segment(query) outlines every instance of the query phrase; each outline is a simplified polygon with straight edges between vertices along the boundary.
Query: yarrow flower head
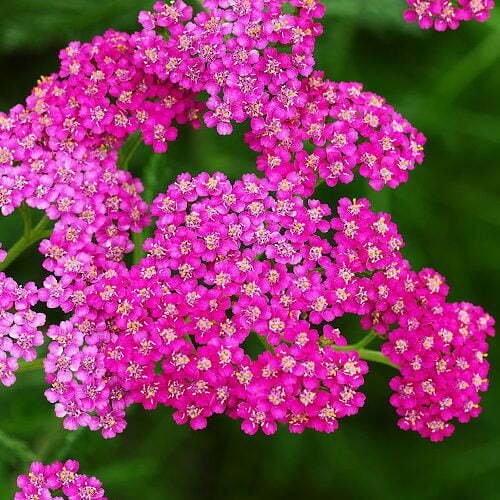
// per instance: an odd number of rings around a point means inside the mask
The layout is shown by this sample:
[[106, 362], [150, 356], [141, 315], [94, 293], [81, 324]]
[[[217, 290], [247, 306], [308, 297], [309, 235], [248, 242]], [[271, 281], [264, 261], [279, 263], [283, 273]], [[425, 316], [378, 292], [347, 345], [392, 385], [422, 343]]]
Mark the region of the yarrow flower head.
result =
[[37, 499], [41, 500], [56, 499], [62, 500], [66, 499], [71, 500], [106, 500], [105, 493], [99, 480], [94, 477], [87, 476], [78, 472], [79, 468], [79, 462], [72, 460], [67, 460], [65, 463], [57, 462], [50, 465], [45, 465], [39, 462], [35, 462], [30, 465], [29, 474], [18, 476], [17, 485], [20, 491], [15, 494], [14, 500], [30, 500]]
[[[378, 190], [387, 185], [394, 188], [407, 180], [409, 171], [423, 160], [422, 147], [426, 139], [379, 96], [362, 90], [362, 84], [325, 82], [322, 72], [313, 71], [314, 40], [321, 32], [321, 26], [313, 20], [323, 16], [324, 8], [315, 2], [290, 2], [297, 8], [294, 15], [285, 13], [286, 2], [279, 0], [263, 4], [214, 2], [206, 2], [207, 12], [200, 13], [190, 22], [183, 24], [192, 14], [180, 0], [172, 5], [156, 2], [153, 13], [143, 12], [139, 18], [145, 30], [135, 35], [136, 62], [144, 71], [197, 92], [203, 90], [209, 94], [204, 120], [207, 127], [215, 127], [221, 135], [232, 133], [233, 124], [249, 120], [250, 128], [244, 139], [252, 149], [260, 153], [258, 167], [278, 190], [292, 191], [307, 196], [312, 194], [318, 177], [331, 186], [352, 181], [356, 172], [369, 179], [372, 187]], [[170, 35], [166, 41], [160, 33], [166, 28]]]
[[[276, 432], [279, 423], [286, 424], [293, 433], [309, 428], [327, 432], [337, 430], [339, 418], [355, 414], [365, 399], [359, 391], [368, 368], [354, 345], [351, 349], [341, 331], [330, 325], [345, 314], [358, 315], [362, 329], [372, 330], [374, 338], [390, 331], [390, 338], [407, 325], [409, 317], [444, 308], [448, 289], [442, 277], [430, 269], [414, 273], [400, 251], [404, 243], [389, 215], [371, 212], [368, 200], [340, 200], [337, 217], [329, 218], [331, 209], [317, 201], [274, 192], [269, 181], [249, 174], [233, 184], [222, 174], [203, 174], [194, 178], [185, 173], [152, 203], [152, 214], [156, 219], [155, 234], [143, 244], [147, 256], [129, 270], [123, 263], [112, 263], [106, 271], [97, 274], [82, 290], [82, 303], [74, 304], [70, 321], [49, 328], [50, 345], [45, 367], [50, 388], [45, 393], [68, 429], [84, 426], [101, 431], [104, 437], [112, 437], [125, 429], [125, 408], [137, 402], [149, 411], [159, 405], [172, 406], [177, 424], [189, 423], [194, 430], [204, 428], [210, 415], [222, 413], [242, 421], [242, 429], [251, 435], [260, 429], [269, 434]], [[265, 349], [255, 357], [246, 352], [251, 338], [259, 338]], [[383, 353], [405, 373], [402, 361], [393, 357], [387, 343]]]
[[480, 392], [487, 390], [489, 365], [486, 360], [488, 346], [486, 337], [493, 334], [493, 319], [479, 307], [467, 303], [435, 304], [412, 311], [405, 315], [400, 327], [390, 333], [389, 340], [383, 347], [383, 352], [394, 362], [400, 365], [401, 375], [392, 379], [390, 386], [396, 392], [391, 398], [391, 403], [400, 415], [399, 426], [405, 430], [410, 429], [434, 441], [439, 441], [451, 434], [454, 430], [453, 419], [463, 423], [480, 414]]
[[[358, 307], [349, 297], [355, 284], [340, 280], [331, 252], [331, 244], [320, 235], [330, 229], [329, 208], [313, 200], [307, 204], [298, 196], [276, 199], [267, 181], [248, 174], [232, 185], [223, 174], [201, 174], [195, 178], [185, 173], [153, 202], [152, 215], [157, 217], [155, 236], [145, 242], [146, 257], [129, 271], [123, 266], [113, 266], [85, 290], [87, 299], [83, 307], [76, 307], [70, 323], [49, 329], [52, 340], [45, 366], [51, 388], [46, 394], [69, 429], [85, 424], [109, 437], [124, 429], [124, 408], [135, 401], [150, 410], [161, 404], [175, 407], [174, 419], [179, 423], [189, 422], [194, 429], [206, 427], [206, 418], [217, 412], [241, 419], [244, 431], [274, 433], [278, 423], [286, 423], [294, 433], [309, 427], [324, 431], [336, 430], [340, 417], [355, 414], [365, 399], [358, 391], [368, 367], [355, 352], [336, 352], [333, 346], [321, 346], [318, 340], [324, 323]], [[245, 352], [245, 343], [251, 334], [260, 339], [266, 348], [255, 360]]]
[[438, 31], [444, 31], [448, 29], [456, 30], [462, 21], [474, 20], [484, 22], [489, 19], [491, 12], [495, 4], [494, 0], [406, 0], [410, 8], [404, 12], [404, 19], [408, 22], [417, 22], [421, 28], [426, 29], [433, 28]]
[[[48, 388], [45, 393], [69, 431], [86, 426], [109, 439], [126, 428], [126, 409], [135, 402], [150, 411], [161, 405], [173, 408], [175, 421], [201, 430], [214, 413], [240, 420], [244, 432], [273, 434], [283, 424], [293, 433], [309, 428], [324, 432], [336, 431], [341, 418], [356, 414], [366, 398], [360, 391], [368, 366], [366, 361], [376, 359], [401, 371], [390, 383], [400, 426], [436, 441], [452, 433], [454, 420], [464, 422], [480, 413], [480, 393], [487, 388], [486, 335], [493, 335], [493, 319], [475, 305], [446, 303], [448, 289], [443, 277], [429, 268], [415, 273], [400, 251], [405, 244], [389, 214], [373, 212], [367, 199], [340, 199], [335, 217], [327, 205], [310, 198], [320, 180], [330, 187], [352, 181], [359, 172], [375, 190], [400, 185], [423, 159], [424, 136], [379, 96], [354, 83], [329, 81], [314, 67], [314, 44], [322, 29], [323, 6], [315, 0], [272, 0], [261, 2], [205, 0], [204, 11], [196, 14], [181, 0], [172, 3], [156, 2], [151, 12], [140, 13], [141, 30], [132, 34], [109, 31], [87, 43], [73, 42], [60, 53], [60, 71], [40, 80], [24, 104], [0, 115], [0, 211], [5, 217], [19, 208], [28, 221], [21, 250], [38, 241], [48, 275], [39, 287], [32, 283], [21, 285], [3, 273], [15, 256], [0, 249], [0, 382], [11, 386], [20, 363], [33, 361], [45, 336], [50, 340], [44, 366]], [[221, 135], [231, 134], [235, 124], [248, 122], [245, 144], [258, 153], [257, 168], [265, 177], [248, 174], [232, 183], [221, 173], [180, 176], [148, 206], [141, 197], [143, 185], [127, 171], [130, 157], [120, 151], [128, 137], [141, 138], [157, 153], [165, 152], [182, 124], [212, 127]], [[70, 498], [102, 498], [102, 488], [96, 479], [76, 474], [77, 463], [34, 465], [31, 476], [21, 476], [22, 498], [50, 498], [50, 490], [60, 488]], [[441, 30], [473, 17], [484, 21], [494, 4], [488, 0], [422, 1], [409, 0], [408, 20]], [[352, 345], [334, 322], [345, 315], [354, 315], [368, 335]], [[154, 234], [143, 244], [144, 257], [127, 266], [127, 255], [135, 249], [130, 233], [142, 231], [155, 218]], [[39, 302], [68, 314], [67, 321], [45, 327], [45, 316], [34, 309]], [[382, 352], [366, 350], [368, 342], [385, 339]], [[44, 214], [34, 228], [30, 217], [35, 208]]]
[[45, 324], [45, 315], [35, 311], [31, 308], [38, 302], [38, 290], [34, 283], [30, 282], [23, 286], [19, 285], [12, 279], [0, 272], [0, 382], [7, 387], [11, 385], [16, 381], [15, 373], [18, 368], [18, 361], [22, 359], [28, 362], [33, 361], [37, 356], [36, 348], [43, 343], [43, 335], [40, 328]]

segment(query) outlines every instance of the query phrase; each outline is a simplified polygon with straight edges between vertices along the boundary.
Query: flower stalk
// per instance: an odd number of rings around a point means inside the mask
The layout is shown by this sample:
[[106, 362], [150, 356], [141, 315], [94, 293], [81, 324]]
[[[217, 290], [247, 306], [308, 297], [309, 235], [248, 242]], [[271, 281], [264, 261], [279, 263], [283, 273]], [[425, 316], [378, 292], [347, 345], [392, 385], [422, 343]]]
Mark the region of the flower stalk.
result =
[[335, 351], [356, 351], [359, 355], [360, 359], [375, 362], [399, 369], [397, 365], [393, 363], [384, 355], [379, 350], [366, 349], [366, 347], [372, 343], [375, 339], [381, 336], [372, 330], [357, 343], [344, 346], [339, 346], [334, 344], [330, 340], [323, 338], [320, 341], [323, 346], [330, 345]]
[[43, 239], [50, 237], [51, 231], [47, 230], [50, 222], [49, 218], [45, 216], [41, 219], [35, 227], [32, 227], [31, 218], [26, 206], [21, 209], [24, 225], [24, 233], [18, 241], [10, 248], [4, 261], [0, 263], [0, 273], [6, 269], [26, 250], [34, 244]]

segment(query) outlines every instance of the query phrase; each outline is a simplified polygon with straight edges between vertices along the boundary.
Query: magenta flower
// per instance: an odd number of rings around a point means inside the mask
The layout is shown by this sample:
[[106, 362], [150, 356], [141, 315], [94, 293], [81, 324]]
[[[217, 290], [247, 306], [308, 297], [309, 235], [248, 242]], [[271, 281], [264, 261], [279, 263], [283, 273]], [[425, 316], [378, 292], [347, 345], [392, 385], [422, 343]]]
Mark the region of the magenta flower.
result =
[[[79, 463], [73, 460], [69, 460], [64, 463], [57, 462], [50, 465], [44, 465], [39, 462], [31, 463], [29, 475], [20, 475], [17, 480], [17, 485], [20, 491], [15, 494], [14, 500], [31, 500], [35, 498], [41, 500], [55, 498], [73, 500], [95, 500], [99, 499], [106, 500], [105, 494], [101, 482], [94, 477], [89, 477], [79, 473]], [[56, 493], [58, 497], [53, 497], [51, 493]]]
[[[243, 432], [273, 434], [283, 425], [296, 434], [310, 428], [322, 432], [336, 431], [342, 418], [356, 414], [366, 399], [360, 391], [370, 361], [380, 361], [400, 370], [390, 383], [400, 426], [437, 441], [453, 433], [453, 421], [465, 422], [480, 413], [480, 393], [487, 389], [486, 337], [493, 334], [493, 319], [480, 308], [464, 303], [446, 303], [448, 288], [443, 277], [430, 268], [416, 273], [401, 253], [404, 242], [389, 214], [373, 212], [367, 199], [340, 199], [335, 217], [328, 206], [310, 198], [319, 181], [330, 187], [353, 181], [358, 173], [376, 190], [400, 185], [423, 159], [425, 137], [383, 99], [358, 83], [329, 81], [315, 68], [314, 49], [325, 8], [314, 0], [281, 1], [251, 2], [204, 1], [205, 10], [193, 16], [193, 9], [180, 0], [173, 3], [155, 2], [152, 11], [139, 14], [142, 29], [131, 35], [110, 30], [88, 43], [73, 42], [60, 53], [60, 70], [41, 80], [24, 103], [0, 115], [0, 210], [4, 216], [21, 207], [40, 210], [44, 216], [32, 230], [48, 273], [39, 289], [33, 282], [22, 285], [0, 272], [0, 382], [9, 387], [21, 365], [33, 361], [46, 336], [50, 340], [44, 366], [48, 389], [44, 392], [68, 431], [86, 426], [110, 439], [126, 428], [126, 409], [136, 402], [151, 411], [161, 405], [171, 407], [175, 422], [203, 430], [212, 416], [220, 413], [241, 421]], [[265, 177], [248, 174], [232, 183], [222, 173], [183, 174], [148, 206], [141, 197], [144, 186], [127, 171], [131, 158], [119, 151], [131, 134], [136, 134], [157, 153], [166, 152], [182, 124], [214, 127], [221, 136], [233, 133], [234, 124], [249, 123], [244, 142], [258, 154], [257, 167]], [[18, 498], [51, 498], [50, 490], [59, 489], [70, 499], [104, 498], [99, 480], [77, 474], [77, 462], [47, 466], [33, 463], [31, 474], [20, 478]], [[494, 3], [489, 0], [409, 0], [405, 19], [436, 30], [455, 29], [464, 19], [486, 20]], [[346, 315], [355, 315], [368, 335], [352, 345], [333, 322]], [[131, 232], [141, 232], [155, 218], [154, 234], [142, 245], [146, 256], [127, 267], [126, 258], [134, 249]], [[68, 320], [45, 329], [45, 316], [34, 309], [39, 302], [68, 314]], [[250, 335], [261, 341], [263, 351], [251, 358], [245, 350]], [[366, 349], [369, 341], [386, 339], [381, 352]], [[9, 264], [9, 255], [0, 247], [1, 270]]]
[[408, 22], [418, 22], [419, 26], [424, 29], [433, 28], [438, 31], [444, 31], [447, 29], [457, 29], [462, 21], [466, 21], [474, 19], [481, 22], [488, 20], [495, 3], [493, 0], [406, 0], [410, 8], [404, 12], [404, 19]]

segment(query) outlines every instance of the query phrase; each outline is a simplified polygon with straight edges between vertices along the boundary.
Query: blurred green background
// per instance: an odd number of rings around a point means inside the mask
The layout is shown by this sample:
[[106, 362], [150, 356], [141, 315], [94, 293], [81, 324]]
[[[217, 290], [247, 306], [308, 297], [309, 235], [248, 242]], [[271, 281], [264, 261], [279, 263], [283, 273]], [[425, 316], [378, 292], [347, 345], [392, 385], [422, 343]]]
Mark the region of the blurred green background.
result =
[[[459, 426], [454, 436], [443, 444], [430, 444], [416, 435], [397, 430], [394, 413], [388, 404], [390, 367], [374, 365], [366, 383], [367, 403], [358, 416], [342, 421], [340, 431], [330, 436], [310, 432], [294, 436], [282, 431], [272, 437], [248, 437], [239, 430], [239, 424], [224, 417], [213, 418], [207, 430], [199, 433], [172, 423], [167, 409], [148, 413], [132, 409], [126, 433], [109, 442], [86, 430], [78, 435], [65, 433], [44, 396], [40, 373], [23, 373], [14, 388], [0, 388], [0, 430], [24, 442], [42, 458], [53, 461], [62, 448], [81, 461], [83, 470], [102, 479], [112, 500], [297, 498], [370, 499], [500, 499], [500, 343], [493, 340], [489, 359], [492, 364], [491, 391], [484, 396], [484, 415], [469, 425]], [[369, 196], [377, 210], [390, 210], [407, 242], [406, 254], [417, 268], [431, 265], [447, 276], [452, 289], [451, 298], [479, 303], [499, 318], [498, 295], [500, 288], [500, 11], [487, 24], [467, 23], [457, 32], [424, 32], [401, 21], [404, 0], [328, 0], [328, 12], [317, 52], [318, 65], [331, 79], [364, 82], [367, 89], [380, 93], [428, 137], [425, 163], [412, 174], [409, 182], [395, 191], [372, 192], [363, 180], [334, 190], [324, 188], [317, 194], [334, 205], [340, 195]], [[39, 76], [57, 69], [57, 51], [72, 39], [88, 40], [108, 27], [133, 31], [138, 10], [151, 7], [151, 0], [0, 0], [0, 109], [5, 110], [23, 99]], [[184, 127], [179, 139], [165, 156], [151, 156], [148, 147], [140, 149], [131, 166], [150, 185], [149, 197], [162, 190], [180, 171], [222, 170], [234, 178], [253, 169], [253, 154], [246, 149], [241, 138], [243, 127], [233, 137], [219, 138], [212, 130], [192, 131]], [[12, 498], [15, 478], [27, 466], [4, 445], [0, 445], [0, 499]], [[40, 259], [34, 250], [23, 255], [8, 272], [22, 280], [41, 280]], [[23, 229], [17, 214], [0, 220], [0, 239], [8, 249]]]

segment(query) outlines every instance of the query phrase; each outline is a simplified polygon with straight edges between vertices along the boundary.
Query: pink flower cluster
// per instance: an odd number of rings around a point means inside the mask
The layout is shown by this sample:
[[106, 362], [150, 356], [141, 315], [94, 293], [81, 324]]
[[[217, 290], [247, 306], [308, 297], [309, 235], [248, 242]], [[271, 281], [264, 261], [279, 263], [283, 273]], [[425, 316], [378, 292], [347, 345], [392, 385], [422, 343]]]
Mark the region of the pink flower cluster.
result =
[[313, 192], [318, 178], [332, 188], [339, 182], [350, 183], [356, 173], [368, 179], [371, 187], [380, 191], [385, 185], [394, 188], [408, 179], [408, 172], [423, 161], [423, 147], [426, 138], [378, 95], [363, 90], [362, 84], [345, 82], [336, 83], [324, 79], [322, 72], [315, 71], [308, 79], [301, 82], [300, 93], [302, 97], [294, 115], [284, 118], [281, 112], [274, 104], [263, 116], [251, 121], [252, 129], [245, 135], [249, 146], [260, 153], [257, 162], [258, 168], [281, 190], [292, 190], [307, 196]]
[[258, 166], [278, 190], [287, 190], [308, 196], [313, 194], [318, 177], [333, 187], [337, 182], [350, 183], [356, 172], [369, 179], [372, 187], [378, 190], [387, 185], [394, 188], [408, 179], [408, 171], [423, 160], [422, 147], [426, 139], [378, 95], [363, 90], [362, 84], [353, 83], [336, 83], [325, 80], [321, 72], [313, 71], [314, 39], [323, 31], [312, 19], [322, 17], [325, 9], [314, 0], [309, 2], [290, 2], [296, 9], [296, 15], [285, 13], [283, 0], [264, 2], [206, 2], [207, 12], [200, 13], [189, 23], [191, 10], [178, 0], [173, 5], [156, 2], [154, 13], [142, 12], [140, 18], [145, 30], [135, 35], [137, 64], [147, 72], [196, 92], [205, 91], [209, 96], [204, 120], [208, 127], [216, 127], [220, 134], [232, 133], [232, 124], [249, 120], [250, 129], [245, 138], [248, 145], [259, 153]]
[[[431, 269], [425, 269], [417, 274], [411, 270], [408, 262], [399, 256], [387, 263], [383, 272], [375, 271], [365, 286], [366, 293], [361, 301], [366, 309], [362, 312], [361, 325], [366, 329], [388, 334], [388, 340], [382, 347], [382, 352], [400, 369], [400, 375], [391, 381], [391, 388], [396, 392], [391, 401], [401, 418], [399, 424], [402, 429], [413, 430], [434, 441], [438, 441], [450, 435], [454, 431], [453, 419], [464, 422], [479, 415], [480, 392], [487, 390], [489, 365], [485, 359], [488, 349], [487, 336], [494, 335], [493, 318], [481, 308], [468, 303], [446, 303], [449, 289], [442, 276]], [[373, 236], [364, 235], [367, 225], [375, 226], [389, 232], [383, 216], [373, 223], [374, 216], [367, 209], [367, 200], [361, 200], [354, 203], [341, 200], [346, 208], [339, 212], [341, 217], [334, 222], [334, 227], [343, 228], [342, 232], [334, 238], [340, 247], [344, 239], [353, 241], [345, 255], [353, 262], [368, 262], [368, 269], [374, 255], [376, 263], [385, 258], [386, 252], [379, 252], [381, 245], [374, 244]], [[402, 243], [397, 235], [390, 240], [398, 248]]]
[[[390, 383], [401, 426], [437, 441], [453, 431], [453, 420], [465, 421], [479, 413], [480, 392], [487, 388], [486, 335], [491, 335], [493, 320], [475, 305], [447, 303], [443, 278], [431, 269], [415, 273], [400, 252], [404, 243], [389, 215], [371, 212], [368, 200], [339, 200], [338, 215], [332, 218], [329, 207], [309, 197], [320, 179], [329, 186], [352, 181], [357, 172], [375, 189], [398, 186], [423, 159], [424, 137], [379, 96], [364, 90], [360, 84], [330, 82], [314, 67], [313, 50], [325, 8], [314, 0], [205, 1], [206, 11], [196, 14], [181, 0], [168, 4], [157, 2], [152, 12], [140, 13], [141, 30], [131, 35], [110, 31], [88, 43], [74, 42], [61, 52], [59, 73], [41, 79], [25, 103], [0, 116], [0, 211], [6, 216], [22, 205], [39, 210], [54, 224], [50, 237], [39, 244], [48, 276], [39, 290], [32, 283], [22, 286], [0, 273], [0, 382], [12, 385], [19, 358], [32, 361], [43, 338], [44, 315], [33, 310], [38, 301], [69, 314], [67, 321], [47, 327], [50, 341], [44, 367], [49, 386], [45, 395], [68, 430], [86, 426], [111, 438], [125, 429], [125, 409], [136, 402], [149, 411], [162, 404], [173, 408], [175, 421], [204, 429], [210, 416], [221, 413], [240, 421], [244, 432], [273, 434], [282, 423], [293, 433], [309, 428], [326, 432], [335, 431], [341, 418], [355, 414], [365, 401], [360, 389], [368, 367], [362, 355], [331, 322], [345, 315], [358, 315], [362, 329], [389, 337], [382, 351], [402, 372]], [[177, 125], [187, 123], [196, 128], [203, 122], [221, 134], [231, 134], [234, 124], [249, 121], [245, 142], [258, 153], [257, 166], [266, 176], [245, 175], [233, 184], [222, 174], [182, 175], [148, 207], [141, 197], [142, 183], [119, 167], [119, 151], [127, 138], [136, 133], [157, 152], [164, 152], [177, 135]], [[28, 495], [46, 495], [44, 484], [60, 486], [70, 498], [102, 498], [102, 491], [94, 479], [95, 496], [77, 494], [80, 475], [68, 485], [56, 481], [63, 465], [37, 466], [33, 472], [41, 487], [22, 480]], [[130, 268], [124, 259], [134, 248], [130, 232], [140, 232], [155, 217], [155, 235], [144, 243], [145, 257]], [[262, 343], [262, 353], [249, 356], [254, 339]]]
[[[31, 309], [38, 301], [38, 291], [36, 285], [31, 282], [23, 286], [19, 285], [11, 278], [0, 272], [0, 382], [6, 386], [11, 386], [15, 381], [14, 373], [18, 367], [18, 360], [32, 361], [37, 357], [36, 348], [43, 343], [43, 335], [39, 328], [45, 323], [45, 316]], [[5, 252], [1, 253], [0, 260], [4, 260]]]
[[487, 390], [489, 365], [484, 359], [487, 352], [487, 336], [494, 334], [492, 318], [480, 308], [467, 303], [456, 303], [446, 304], [441, 300], [433, 301], [429, 300], [428, 306], [413, 310], [404, 315], [399, 327], [390, 333], [389, 340], [383, 347], [383, 351], [391, 360], [399, 365], [401, 374], [391, 380], [391, 388], [395, 391], [390, 401], [400, 416], [399, 425], [403, 430], [411, 429], [436, 442], [452, 434], [454, 427], [451, 421], [456, 418], [460, 422], [464, 423], [480, 414], [480, 392]]
[[[361, 91], [360, 85], [324, 82], [320, 73], [301, 79], [312, 70], [313, 40], [322, 28], [312, 19], [322, 14], [323, 8], [314, 4], [297, 5], [297, 17], [282, 13], [283, 4], [220, 7], [208, 5], [209, 13], [197, 15], [195, 23], [173, 24], [164, 18], [187, 22], [192, 10], [181, 2], [173, 5], [156, 4], [156, 14], [141, 14], [145, 29], [133, 35], [109, 32], [87, 44], [73, 43], [61, 53], [61, 67], [59, 73], [41, 79], [24, 106], [16, 106], [7, 114], [0, 114], [0, 211], [7, 216], [22, 204], [41, 210], [56, 223], [50, 239], [42, 242], [40, 250], [47, 257], [43, 266], [52, 273], [39, 297], [50, 306], [68, 310], [71, 302], [83, 300], [72, 292], [73, 282], [104, 270], [109, 262], [120, 262], [133, 247], [128, 230], [140, 231], [148, 221], [144, 202], [140, 198], [141, 182], [117, 168], [118, 150], [129, 135], [137, 131], [158, 151], [164, 151], [177, 134], [173, 124], [189, 122], [196, 127], [202, 103], [195, 101], [196, 93], [206, 88], [212, 95], [210, 102], [217, 97], [236, 105], [248, 99], [260, 110], [258, 115], [245, 114], [253, 124], [247, 138], [251, 147], [263, 153], [257, 163], [277, 189], [307, 195], [313, 191], [318, 173], [332, 187], [338, 180], [349, 183], [357, 166], [377, 190], [386, 183], [393, 187], [404, 180], [416, 161], [421, 163], [423, 138], [376, 95]], [[198, 64], [202, 47], [183, 49], [151, 32], [152, 25], [165, 25], [182, 41], [190, 30], [196, 33], [196, 43], [210, 39], [218, 59], [204, 61], [200, 84], [189, 91], [187, 83], [165, 74], [153, 75], [162, 66], [145, 64], [156, 54], [159, 59], [178, 52], [186, 59], [186, 75], [191, 64]], [[267, 84], [246, 98], [236, 81], [247, 76]], [[264, 121], [278, 119], [285, 133], [273, 137]], [[232, 63], [235, 54], [242, 58], [241, 46], [251, 55], [244, 68]], [[317, 146], [311, 154], [304, 152], [304, 141], [312, 141]], [[3, 380], [10, 379], [13, 360]], [[286, 94], [291, 98], [290, 106], [282, 100]], [[253, 30], [261, 31], [266, 37], [256, 37]], [[215, 66], [219, 68], [227, 78], [222, 80]], [[224, 25], [222, 38], [216, 25]], [[304, 53], [308, 64], [300, 66]], [[275, 54], [277, 43], [284, 49]]]
[[[359, 391], [368, 368], [338, 329], [328, 324], [347, 314], [359, 315], [362, 328], [383, 334], [394, 328], [405, 328], [409, 318], [445, 306], [447, 288], [438, 274], [428, 269], [416, 274], [399, 252], [404, 243], [389, 215], [372, 213], [367, 200], [340, 200], [337, 217], [329, 219], [330, 209], [317, 201], [273, 191], [268, 180], [249, 175], [232, 184], [221, 174], [183, 175], [153, 202], [152, 215], [157, 218], [155, 236], [145, 242], [146, 258], [130, 269], [116, 263], [81, 290], [86, 302], [75, 305], [71, 321], [49, 328], [50, 345], [45, 367], [50, 388], [46, 393], [68, 430], [85, 425], [109, 438], [125, 429], [125, 407], [138, 402], [147, 410], [155, 409], [159, 404], [174, 407], [174, 419], [195, 429], [205, 428], [209, 416], [222, 413], [241, 420], [243, 431], [253, 434], [261, 427], [265, 433], [275, 433], [278, 423], [287, 424], [291, 432], [301, 432], [307, 428], [328, 432], [336, 430], [340, 418], [355, 414], [365, 399]], [[465, 344], [478, 360], [470, 375], [484, 380], [489, 367], [482, 359], [488, 347], [474, 335]], [[486, 383], [456, 395], [455, 408], [466, 408], [465, 393], [476, 402]], [[265, 348], [254, 360], [247, 354], [248, 340], [257, 336]], [[445, 391], [463, 376], [450, 366], [442, 383]], [[406, 373], [402, 359], [392, 357], [393, 331], [383, 352]], [[442, 414], [443, 423], [461, 416], [455, 411]], [[436, 439], [442, 437], [437, 428], [423, 435]], [[423, 335], [417, 324], [412, 335]]]
[[[31, 310], [41, 299], [50, 307], [60, 307], [67, 311], [67, 302], [82, 300], [71, 292], [74, 280], [94, 273], [107, 266], [109, 261], [122, 260], [125, 253], [133, 250], [129, 230], [139, 230], [146, 221], [145, 212], [147, 207], [140, 197], [142, 186], [127, 173], [116, 168], [116, 152], [107, 154], [104, 144], [99, 144], [93, 136], [74, 144], [71, 152], [63, 150], [68, 145], [51, 137], [50, 125], [55, 115], [60, 114], [55, 104], [51, 111], [39, 101], [32, 100], [34, 109], [15, 107], [8, 116], [0, 116], [0, 142], [9, 144], [12, 157], [9, 163], [0, 167], [0, 203], [3, 214], [7, 215], [23, 203], [30, 207], [42, 210], [48, 219], [56, 221], [50, 239], [42, 242], [40, 249], [45, 256], [44, 266], [51, 274], [40, 291], [31, 283], [20, 287], [11, 279], [0, 273], [1, 303], [1, 382], [8, 386], [14, 382], [13, 372], [17, 369], [16, 359], [21, 357], [30, 362], [37, 357], [34, 348], [42, 343], [40, 328], [45, 324], [45, 316]], [[6, 255], [2, 250], [2, 261]], [[61, 276], [60, 282], [54, 276]], [[62, 84], [59, 90], [64, 93]], [[12, 357], [7, 359], [6, 352]]]
[[454, 30], [458, 28], [461, 22], [472, 20], [483, 22], [487, 21], [495, 4], [494, 0], [406, 0], [410, 8], [404, 12], [404, 18], [408, 23], [417, 22], [420, 27], [424, 29], [428, 29], [433, 28], [438, 31], [444, 31], [448, 29]]
[[[79, 468], [79, 463], [73, 460], [69, 460], [64, 463], [57, 462], [50, 465], [45, 465], [39, 462], [35, 462], [30, 465], [29, 473], [26, 475], [20, 475], [17, 480], [17, 485], [21, 490], [14, 495], [14, 500], [47, 500], [51, 499], [62, 500], [98, 500], [96, 499], [106, 500], [105, 493], [99, 480], [94, 477], [89, 477], [78, 472]], [[52, 496], [55, 492], [56, 496]]]
[[[140, 402], [147, 410], [162, 404], [174, 407], [177, 423], [189, 422], [194, 429], [205, 428], [207, 417], [220, 412], [242, 420], [242, 429], [253, 434], [261, 427], [266, 434], [276, 432], [278, 422], [287, 424], [296, 433], [308, 427], [324, 431], [335, 431], [338, 419], [355, 413], [365, 400], [358, 391], [368, 367], [355, 352], [336, 352], [334, 348], [319, 345], [320, 326], [353, 308], [331, 255], [331, 245], [318, 234], [329, 230], [329, 208], [314, 200], [307, 203], [299, 196], [278, 199], [270, 192], [267, 180], [248, 175], [233, 185], [221, 174], [183, 175], [153, 202], [152, 214], [157, 218], [155, 236], [144, 244], [148, 256], [130, 270], [123, 266], [113, 266], [84, 290], [85, 304], [76, 308], [70, 321], [48, 331], [52, 340], [45, 365], [51, 387], [46, 394], [69, 429], [87, 425], [92, 429], [100, 429], [105, 437], [111, 437], [125, 428], [125, 406]], [[244, 351], [251, 332], [260, 338], [266, 349], [254, 360]], [[344, 345], [346, 340], [331, 333], [331, 327], [325, 326], [327, 336]]]
[[[205, 107], [205, 123], [224, 135], [232, 131], [232, 124], [248, 120], [251, 126], [245, 141], [260, 154], [258, 166], [278, 189], [293, 190], [307, 196], [312, 194], [318, 177], [332, 187], [338, 182], [350, 182], [357, 171], [377, 190], [386, 185], [394, 187], [407, 180], [408, 171], [423, 160], [424, 137], [379, 96], [362, 90], [361, 84], [326, 82], [320, 72], [313, 72], [314, 39], [321, 33], [321, 25], [312, 20], [323, 15], [324, 8], [313, 2], [297, 5], [297, 16], [284, 13], [286, 4], [282, 0], [264, 3], [207, 4], [208, 11], [198, 14], [191, 22], [192, 9], [180, 1], [171, 5], [156, 3], [156, 13], [141, 13], [143, 30], [131, 35], [110, 31], [86, 44], [74, 42], [61, 52], [61, 67], [58, 73], [42, 80], [28, 99], [26, 108], [16, 106], [9, 115], [0, 115], [0, 167], [7, 171], [0, 193], [0, 207], [5, 216], [17, 207], [24, 198], [30, 205], [46, 209], [49, 196], [58, 197], [58, 190], [53, 191], [51, 161], [67, 165], [58, 177], [68, 177], [83, 158], [90, 164], [94, 161], [107, 169], [116, 162], [116, 152], [130, 134], [140, 131], [146, 143], [152, 145], [155, 152], [164, 152], [177, 135], [175, 125], [188, 122], [198, 128], [200, 111]], [[29, 160], [33, 162], [19, 180], [23, 193], [12, 192], [11, 169]], [[152, 29], [169, 30], [168, 41]], [[60, 208], [51, 208], [50, 218], [60, 215]], [[206, 103], [199, 101], [204, 91], [209, 97]]]

